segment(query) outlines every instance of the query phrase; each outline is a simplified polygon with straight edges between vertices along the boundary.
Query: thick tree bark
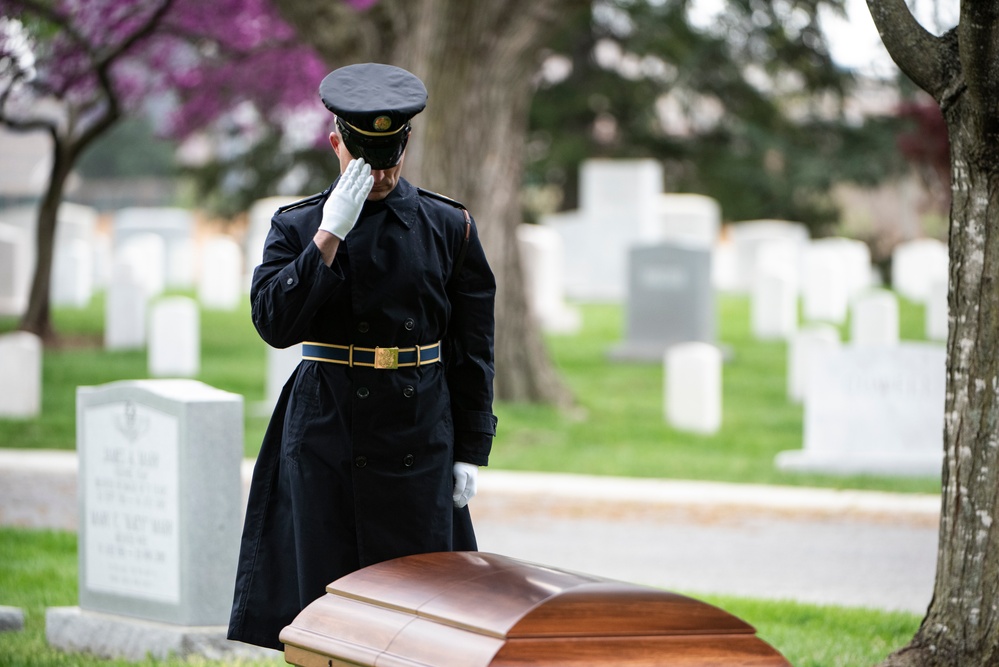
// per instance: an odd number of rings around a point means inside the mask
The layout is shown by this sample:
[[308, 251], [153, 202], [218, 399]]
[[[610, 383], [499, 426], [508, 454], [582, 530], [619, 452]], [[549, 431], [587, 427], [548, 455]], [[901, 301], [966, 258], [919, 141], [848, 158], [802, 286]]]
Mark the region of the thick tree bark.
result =
[[383, 0], [366, 13], [353, 13], [341, 3], [328, 3], [319, 11], [306, 0], [286, 0], [280, 4], [282, 13], [333, 67], [365, 60], [388, 62], [408, 69], [424, 79], [429, 95], [428, 109], [414, 120], [413, 138], [407, 153], [405, 175], [417, 184], [462, 201], [474, 216], [497, 280], [496, 395], [503, 400], [568, 404], [569, 397], [549, 359], [538, 325], [528, 313], [515, 231], [522, 220], [520, 194], [529, 105], [542, 50], [557, 21], [570, 11], [587, 11], [589, 4], [580, 0], [509, 0], [485, 3], [462, 0]]
[[889, 52], [904, 72], [939, 102], [947, 122], [951, 146], [952, 200], [950, 231], [949, 324], [941, 521], [934, 595], [920, 628], [910, 644], [885, 660], [885, 667], [985, 667], [999, 664], [999, 532], [993, 525], [999, 509], [999, 304], [999, 149], [996, 130], [999, 119], [999, 92], [997, 88], [999, 12], [994, 3], [963, 2], [960, 26], [940, 39], [912, 29], [912, 19], [902, 0], [867, 0]]

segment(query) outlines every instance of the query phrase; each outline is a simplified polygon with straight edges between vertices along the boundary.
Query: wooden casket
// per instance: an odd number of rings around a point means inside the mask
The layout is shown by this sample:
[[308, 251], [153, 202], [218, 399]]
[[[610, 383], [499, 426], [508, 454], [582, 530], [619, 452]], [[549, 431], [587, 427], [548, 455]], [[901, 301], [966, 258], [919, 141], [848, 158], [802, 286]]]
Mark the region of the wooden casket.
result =
[[281, 633], [286, 662], [303, 667], [423, 667], [536, 666], [581, 667], [595, 665], [692, 667], [696, 666], [789, 667], [790, 663], [756, 635], [753, 627], [727, 612], [691, 598], [652, 588], [566, 571], [484, 552], [448, 552], [408, 556], [367, 567], [330, 583], [327, 594], [309, 605]]

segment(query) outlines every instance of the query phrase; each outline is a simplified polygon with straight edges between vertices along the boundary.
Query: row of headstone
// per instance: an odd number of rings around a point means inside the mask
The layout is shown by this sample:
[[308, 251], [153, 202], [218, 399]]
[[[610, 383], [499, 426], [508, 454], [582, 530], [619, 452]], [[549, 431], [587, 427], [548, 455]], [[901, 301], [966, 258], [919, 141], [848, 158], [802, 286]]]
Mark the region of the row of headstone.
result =
[[[97, 231], [97, 210], [65, 201], [59, 208], [54, 252], [50, 298], [53, 306], [86, 307], [98, 289], [114, 289], [123, 273], [118, 265], [127, 264], [133, 267], [126, 291], [137, 281], [143, 286], [148, 298], [156, 297], [167, 289], [187, 289], [196, 286], [199, 300], [206, 308], [230, 310], [236, 308], [245, 294], [244, 267], [249, 261], [236, 241], [226, 236], [218, 236], [196, 244], [194, 217], [190, 211], [177, 208], [126, 208], [114, 213], [110, 237]], [[36, 261], [35, 238], [37, 209], [32, 206], [0, 210], [0, 314], [20, 316], [26, 309], [31, 276]]]

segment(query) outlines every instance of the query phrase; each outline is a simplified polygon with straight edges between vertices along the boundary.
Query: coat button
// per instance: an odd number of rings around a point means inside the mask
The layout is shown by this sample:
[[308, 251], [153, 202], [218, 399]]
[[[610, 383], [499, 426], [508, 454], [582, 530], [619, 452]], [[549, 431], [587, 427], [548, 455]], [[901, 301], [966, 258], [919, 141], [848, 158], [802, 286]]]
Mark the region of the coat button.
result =
[[369, 330], [369, 322], [363, 321], [358, 323], [357, 328], [358, 332], [363, 333], [367, 333]]
[[369, 397], [369, 392], [368, 388], [364, 387], [358, 388], [356, 393], [357, 397], [363, 399]]
[[287, 285], [291, 285], [294, 283], [294, 279], [289, 277], [286, 282]]
[[409, 319], [405, 320], [404, 325], [405, 329], [411, 331], [415, 328], [415, 321], [411, 318], [407, 318]]
[[403, 395], [407, 398], [411, 398], [415, 393], [415, 389], [412, 385], [407, 385], [403, 390]]
[[415, 460], [413, 454], [407, 454], [403, 459], [403, 463], [405, 467], [412, 467]]
[[362, 456], [357, 456], [354, 460], [355, 467], [360, 468], [364, 468], [367, 463], [366, 457]]

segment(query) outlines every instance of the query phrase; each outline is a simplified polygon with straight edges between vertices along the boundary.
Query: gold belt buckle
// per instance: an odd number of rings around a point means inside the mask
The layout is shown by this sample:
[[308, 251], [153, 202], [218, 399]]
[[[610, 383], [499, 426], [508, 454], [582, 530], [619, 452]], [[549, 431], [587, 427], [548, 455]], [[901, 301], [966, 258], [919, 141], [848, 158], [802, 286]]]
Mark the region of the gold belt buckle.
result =
[[374, 362], [374, 368], [379, 369], [398, 369], [398, 363], [399, 347], [375, 347]]

